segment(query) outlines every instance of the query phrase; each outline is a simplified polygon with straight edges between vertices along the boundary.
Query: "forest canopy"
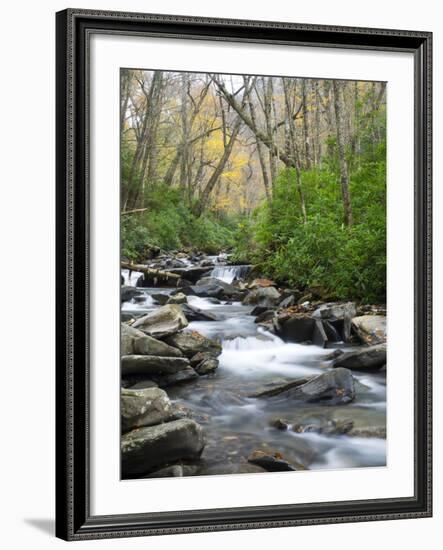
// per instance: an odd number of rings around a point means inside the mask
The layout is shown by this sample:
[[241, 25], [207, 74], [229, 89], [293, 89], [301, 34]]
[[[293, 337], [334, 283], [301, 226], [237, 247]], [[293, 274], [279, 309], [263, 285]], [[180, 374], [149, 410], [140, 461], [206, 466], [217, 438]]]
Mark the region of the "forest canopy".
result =
[[147, 246], [158, 246], [165, 250], [196, 249], [215, 254], [227, 250], [238, 261], [255, 265], [260, 273], [286, 285], [302, 290], [315, 288], [327, 298], [385, 302], [386, 267], [386, 83], [380, 82], [344, 81], [260, 76], [207, 74], [126, 69], [121, 71], [121, 217], [122, 255], [135, 262], [145, 262]]

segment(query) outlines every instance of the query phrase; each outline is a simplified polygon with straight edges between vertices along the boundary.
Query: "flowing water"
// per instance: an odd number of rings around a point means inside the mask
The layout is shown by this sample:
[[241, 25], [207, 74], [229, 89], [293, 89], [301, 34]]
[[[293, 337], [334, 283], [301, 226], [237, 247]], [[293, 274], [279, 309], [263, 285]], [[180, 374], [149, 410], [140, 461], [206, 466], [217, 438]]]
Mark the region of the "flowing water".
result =
[[[195, 330], [208, 337], [218, 339], [222, 345], [219, 367], [215, 373], [184, 385], [170, 387], [166, 390], [173, 403], [182, 408], [192, 410], [193, 417], [204, 427], [207, 443], [202, 456], [203, 463], [209, 466], [217, 465], [220, 474], [227, 465], [244, 463], [251, 452], [257, 450], [280, 453], [290, 462], [304, 465], [310, 469], [382, 466], [386, 465], [386, 440], [379, 438], [350, 437], [346, 435], [328, 436], [315, 433], [297, 433], [291, 430], [281, 431], [270, 425], [272, 420], [278, 418], [287, 420], [291, 424], [321, 424], [331, 420], [353, 420], [355, 428], [386, 427], [386, 382], [384, 373], [354, 373], [357, 395], [354, 402], [345, 406], [303, 405], [284, 398], [253, 398], [249, 396], [280, 382], [285, 382], [295, 378], [322, 373], [329, 368], [331, 349], [326, 350], [316, 346], [287, 343], [258, 326], [250, 314], [252, 307], [228, 302], [214, 303], [209, 299], [189, 296], [189, 304], [214, 313], [218, 320], [191, 322], [186, 330]], [[157, 307], [149, 294], [156, 292], [171, 292], [172, 289], [142, 288], [144, 295], [141, 301], [123, 303], [123, 310], [136, 314], [151, 311]], [[229, 269], [235, 279], [243, 266], [223, 266], [227, 282]]]

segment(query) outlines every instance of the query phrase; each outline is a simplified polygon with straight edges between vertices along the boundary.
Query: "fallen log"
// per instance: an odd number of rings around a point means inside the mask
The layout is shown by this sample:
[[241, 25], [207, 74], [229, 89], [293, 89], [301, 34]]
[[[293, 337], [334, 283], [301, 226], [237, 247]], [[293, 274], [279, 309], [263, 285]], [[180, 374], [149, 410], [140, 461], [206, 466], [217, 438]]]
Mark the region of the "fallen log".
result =
[[144, 274], [145, 280], [152, 281], [155, 285], [159, 282], [165, 282], [174, 281], [178, 287], [178, 285], [181, 279], [180, 275], [166, 271], [148, 267], [144, 265], [140, 264], [136, 264], [129, 262], [121, 261], [121, 269], [127, 269], [130, 271], [136, 271], [140, 272]]

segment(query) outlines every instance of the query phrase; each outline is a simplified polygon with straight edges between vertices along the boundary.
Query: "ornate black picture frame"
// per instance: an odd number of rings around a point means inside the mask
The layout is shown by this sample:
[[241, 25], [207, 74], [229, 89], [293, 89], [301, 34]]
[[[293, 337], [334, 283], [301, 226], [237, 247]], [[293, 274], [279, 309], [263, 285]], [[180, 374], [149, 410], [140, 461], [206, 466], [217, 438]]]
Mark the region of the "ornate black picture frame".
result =
[[[57, 13], [56, 60], [57, 73], [56, 142], [57, 229], [56, 324], [56, 436], [56, 535], [66, 540], [135, 536], [349, 522], [429, 517], [432, 512], [431, 403], [431, 120], [431, 55], [432, 33], [424, 32], [219, 19], [70, 9]], [[94, 33], [146, 36], [172, 36], [182, 38], [312, 46], [322, 48], [348, 48], [413, 53], [415, 69], [415, 399], [415, 491], [413, 497], [287, 505], [280, 505], [106, 516], [94, 516], [90, 514], [89, 427], [89, 198], [89, 40]]]

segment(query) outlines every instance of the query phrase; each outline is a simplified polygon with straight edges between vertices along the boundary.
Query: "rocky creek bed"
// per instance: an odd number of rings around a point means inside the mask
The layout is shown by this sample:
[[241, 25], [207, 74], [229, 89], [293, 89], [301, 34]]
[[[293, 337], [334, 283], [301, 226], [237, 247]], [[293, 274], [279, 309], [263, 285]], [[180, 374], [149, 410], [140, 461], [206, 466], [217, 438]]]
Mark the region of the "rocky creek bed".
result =
[[122, 478], [230, 474], [313, 469], [382, 466], [386, 464], [386, 315], [383, 306], [363, 306], [352, 303], [324, 303], [311, 294], [303, 296], [296, 290], [278, 288], [272, 281], [253, 277], [248, 266], [229, 265], [227, 256], [203, 257], [181, 254], [161, 256], [148, 264], [149, 269], [180, 276], [170, 280], [155, 276], [155, 271], [141, 272], [122, 270], [122, 307], [121, 350]]

